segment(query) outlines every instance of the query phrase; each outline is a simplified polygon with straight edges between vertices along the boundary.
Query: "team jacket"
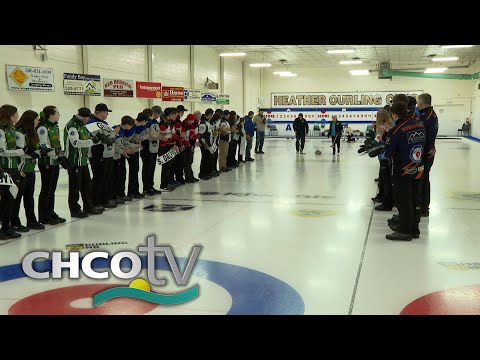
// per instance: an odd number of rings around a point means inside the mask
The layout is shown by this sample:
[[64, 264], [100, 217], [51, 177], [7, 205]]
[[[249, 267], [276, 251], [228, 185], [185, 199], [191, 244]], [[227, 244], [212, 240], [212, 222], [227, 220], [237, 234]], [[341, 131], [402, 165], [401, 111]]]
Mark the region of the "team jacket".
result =
[[296, 118], [294, 121], [293, 126], [293, 130], [298, 132], [300, 134], [307, 134], [309, 129], [307, 121], [304, 119]]
[[[53, 149], [61, 151], [62, 150], [60, 136], [60, 132], [59, 127], [57, 122], [51, 122], [47, 120], [42, 125], [38, 127], [37, 131], [41, 147]], [[59, 165], [55, 151], [50, 151], [47, 157], [41, 157], [39, 160], [39, 165], [50, 165], [57, 166]]]
[[91, 135], [81, 120], [75, 114], [72, 119], [66, 124], [64, 131], [64, 143], [65, 155], [73, 166], [84, 166], [88, 164], [88, 160], [90, 149], [94, 144], [91, 138]]
[[175, 139], [178, 146], [184, 145], [184, 139], [182, 138], [182, 134], [184, 131], [184, 129], [182, 127], [182, 121], [181, 121], [179, 116], [177, 116], [173, 123], [173, 129], [176, 136]]
[[194, 121], [191, 125], [185, 119], [182, 123], [182, 131], [184, 131], [186, 135], [183, 144], [187, 147], [195, 147], [196, 142], [200, 137], [198, 131], [198, 123]]
[[[114, 142], [111, 144], [100, 143], [92, 146], [91, 151], [93, 158], [112, 158], [114, 154]], [[107, 126], [109, 126], [107, 122], [95, 117], [88, 121], [87, 125], [96, 122], [100, 122]], [[98, 131], [109, 137], [114, 139], [116, 136], [113, 131], [103, 130]], [[96, 133], [92, 134], [94, 137]]]
[[[220, 121], [219, 128], [225, 130], [223, 131], [230, 130], [230, 125], [227, 119], [226, 119], [222, 117]], [[220, 130], [220, 140], [230, 142], [231, 138], [231, 134], [223, 134]]]
[[[27, 144], [26, 131], [22, 128], [18, 128], [16, 132], [16, 141], [17, 147], [24, 149], [24, 154], [19, 157], [20, 161], [18, 166], [18, 170], [27, 173], [34, 173], [37, 162], [36, 158], [40, 157], [39, 151], [40, 147], [39, 143], [35, 144], [35, 146], [28, 146]], [[31, 154], [37, 150], [37, 155]]]
[[20, 160], [18, 156], [23, 156], [24, 152], [23, 148], [17, 147], [16, 137], [17, 138], [15, 127], [8, 127], [0, 128], [0, 167], [7, 169], [17, 169]]
[[162, 139], [160, 141], [160, 147], [165, 147], [170, 148], [174, 146], [176, 144], [179, 137], [175, 132], [173, 124], [169, 121], [163, 118], [162, 117], [159, 124], [160, 132], [165, 132], [166, 136]]
[[[125, 130], [120, 127], [117, 136], [115, 140], [114, 149], [114, 154], [113, 159], [116, 160], [120, 159], [123, 153], [127, 150], [138, 152], [140, 148], [140, 144], [136, 144], [131, 141], [135, 132], [130, 130]], [[120, 126], [117, 125], [112, 128], [115, 129]]]
[[395, 126], [388, 131], [385, 143], [385, 157], [393, 160], [393, 175], [397, 177], [416, 179], [421, 179], [423, 172], [423, 153], [425, 145], [425, 129], [423, 123], [408, 116], [396, 121]]
[[438, 118], [435, 112], [432, 107], [428, 107], [422, 110], [419, 110], [418, 120], [422, 121], [424, 125], [426, 138], [425, 139], [424, 160], [432, 158], [436, 154], [435, 141], [439, 127], [438, 122]]
[[212, 146], [213, 142], [213, 137], [211, 131], [211, 126], [209, 122], [203, 114], [201, 118], [198, 128], [198, 133], [200, 140], [200, 144], [202, 147], [206, 147], [208, 148]]

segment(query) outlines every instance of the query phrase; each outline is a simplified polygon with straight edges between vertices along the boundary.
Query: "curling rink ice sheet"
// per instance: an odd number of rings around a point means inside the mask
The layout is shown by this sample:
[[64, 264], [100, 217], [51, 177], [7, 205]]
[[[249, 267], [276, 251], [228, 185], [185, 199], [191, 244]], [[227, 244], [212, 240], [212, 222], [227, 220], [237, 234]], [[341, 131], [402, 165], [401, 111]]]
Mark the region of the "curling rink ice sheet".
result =
[[[304, 155], [296, 153], [294, 139], [265, 139], [264, 154], [252, 154], [256, 160], [210, 180], [182, 186], [171, 192], [127, 203], [98, 216], [71, 220], [67, 205], [68, 177], [62, 168], [56, 195], [56, 212], [67, 219], [67, 223], [24, 234], [18, 239], [0, 242], [0, 314], [58, 313], [63, 314], [143, 314], [156, 315], [179, 314], [412, 314], [418, 313], [480, 314], [480, 242], [480, 171], [478, 165], [479, 143], [465, 139], [438, 140], [435, 162], [431, 171], [431, 217], [420, 220], [421, 237], [410, 242], [394, 242], [384, 239], [390, 231], [385, 221], [396, 212], [377, 212], [371, 199], [377, 193], [378, 160], [356, 154], [360, 143], [341, 143], [341, 154], [331, 155], [330, 140], [307, 138]], [[145, 245], [147, 236], [156, 235], [156, 244], [171, 246], [176, 258], [186, 260], [195, 244], [203, 247], [186, 286], [199, 285], [199, 297], [179, 305], [159, 305], [136, 299], [120, 298], [110, 300], [94, 308], [92, 296], [103, 289], [114, 286], [127, 286], [131, 280], [110, 277], [102, 280], [87, 278], [82, 272], [79, 279], [69, 279], [65, 271], [62, 279], [37, 280], [26, 277], [21, 270], [22, 258], [33, 251], [79, 251], [81, 257], [93, 251], [105, 251], [112, 255], [120, 251], [129, 251], [145, 257], [137, 248]], [[166, 278], [166, 286], [152, 285], [151, 291], [166, 294], [181, 291], [168, 267], [156, 269], [157, 278]], [[197, 178], [201, 154], [197, 147], [193, 169]], [[41, 179], [37, 173], [35, 199], [37, 205]], [[155, 188], [159, 188], [160, 166], [155, 171]], [[144, 267], [136, 278], [147, 279], [147, 271]], [[25, 215], [21, 207], [21, 220], [25, 225]], [[315, 155], [315, 149], [321, 149], [322, 155]]]

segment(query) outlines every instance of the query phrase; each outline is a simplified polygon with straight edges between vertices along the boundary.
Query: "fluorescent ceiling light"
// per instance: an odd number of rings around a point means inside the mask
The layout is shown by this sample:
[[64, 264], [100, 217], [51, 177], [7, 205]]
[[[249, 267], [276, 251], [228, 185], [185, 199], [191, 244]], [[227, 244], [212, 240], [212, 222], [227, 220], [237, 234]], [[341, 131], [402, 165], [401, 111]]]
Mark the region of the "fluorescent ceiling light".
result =
[[428, 68], [423, 72], [426, 73], [440, 73], [444, 72], [449, 69], [447, 68]]
[[289, 71], [276, 71], [272, 73], [275, 75], [280, 75], [291, 74], [291, 72]]
[[253, 67], [270, 67], [273, 65], [269, 63], [253, 63], [248, 66]]
[[445, 57], [441, 58], [432, 58], [432, 61], [455, 61], [459, 59], [458, 57]]
[[287, 74], [280, 74], [280, 77], [295, 77], [298, 75], [295, 73], [291, 73]]
[[351, 75], [369, 75], [369, 70], [350, 70]]
[[442, 46], [440, 47], [446, 49], [455, 48], [469, 48], [475, 46], [473, 45], [448, 45], [444, 46]]
[[332, 54], [337, 54], [348, 53], [352, 53], [356, 51], [353, 49], [337, 49], [335, 50], [328, 50], [327, 53]]
[[219, 55], [223, 57], [229, 57], [240, 56], [244, 56], [247, 54], [243, 52], [231, 52], [229, 53], [220, 53]]
[[345, 61], [340, 61], [339, 64], [346, 65], [357, 64], [361, 64], [364, 62], [361, 60], [343, 60]]

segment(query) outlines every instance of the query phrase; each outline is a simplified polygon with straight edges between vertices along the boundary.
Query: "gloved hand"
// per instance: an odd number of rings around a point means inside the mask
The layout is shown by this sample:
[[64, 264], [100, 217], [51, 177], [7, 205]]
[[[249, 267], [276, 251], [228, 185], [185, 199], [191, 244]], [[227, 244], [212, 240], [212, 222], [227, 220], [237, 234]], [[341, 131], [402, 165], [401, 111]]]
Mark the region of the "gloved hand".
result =
[[63, 156], [61, 156], [57, 158], [58, 161], [61, 167], [67, 170], [68, 170], [72, 168], [72, 166], [67, 157]]
[[58, 157], [63, 157], [65, 156], [64, 151], [56, 149], [55, 150], [55, 155]]

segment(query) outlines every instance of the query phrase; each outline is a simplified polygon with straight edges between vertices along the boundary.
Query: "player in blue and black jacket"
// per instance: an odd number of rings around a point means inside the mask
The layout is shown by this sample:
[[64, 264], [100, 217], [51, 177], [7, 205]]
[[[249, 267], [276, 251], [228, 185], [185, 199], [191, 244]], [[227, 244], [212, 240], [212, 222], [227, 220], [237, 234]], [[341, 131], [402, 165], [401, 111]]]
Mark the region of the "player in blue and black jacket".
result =
[[422, 193], [421, 212], [421, 216], [428, 217], [429, 215], [430, 193], [430, 180], [429, 176], [430, 170], [433, 164], [436, 151], [435, 146], [435, 141], [438, 131], [438, 118], [431, 104], [431, 95], [427, 93], [424, 93], [418, 96], [418, 110], [419, 114], [418, 119], [423, 122], [425, 129], [425, 147], [423, 152], [424, 170], [422, 181]]
[[420, 234], [419, 228], [420, 216], [420, 189], [424, 166], [423, 165], [423, 151], [425, 144], [425, 129], [422, 122], [418, 121], [408, 114], [407, 105], [403, 102], [393, 103], [390, 111], [395, 124], [393, 128], [388, 131], [385, 143], [385, 157], [392, 161], [393, 175], [395, 185], [394, 190], [396, 193], [397, 205], [399, 212], [400, 223], [396, 232], [385, 237], [390, 240], [400, 240], [409, 241], [413, 238], [418, 238]]

